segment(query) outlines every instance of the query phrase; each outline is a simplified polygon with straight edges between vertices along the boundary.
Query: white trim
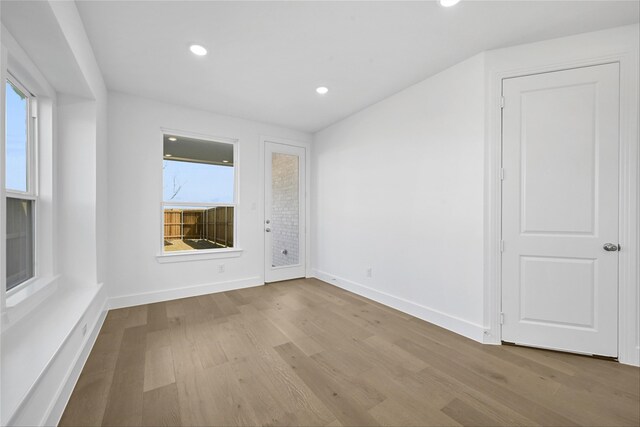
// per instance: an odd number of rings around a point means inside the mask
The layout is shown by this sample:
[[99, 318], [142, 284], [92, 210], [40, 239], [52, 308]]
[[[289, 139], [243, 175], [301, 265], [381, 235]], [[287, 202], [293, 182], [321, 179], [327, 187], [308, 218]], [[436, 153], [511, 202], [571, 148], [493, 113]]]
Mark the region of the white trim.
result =
[[[301, 141], [264, 135], [260, 135], [259, 173], [261, 182], [259, 198], [261, 206], [259, 218], [258, 230], [264, 230], [265, 212], [265, 157], [266, 143], [269, 142], [303, 148], [305, 149], [305, 277], [315, 277], [311, 265], [311, 205], [311, 167], [312, 145], [309, 141]], [[262, 234], [262, 255], [263, 262], [262, 277], [265, 277], [267, 266], [265, 252], [266, 254], [266, 237], [264, 231]]]
[[[620, 231], [619, 240], [623, 247], [619, 260], [619, 362], [640, 366], [640, 352], [638, 345], [637, 313], [640, 308], [638, 301], [638, 269], [637, 262], [639, 250], [638, 219], [638, 169], [640, 162], [638, 155], [638, 86], [637, 50], [626, 46], [611, 46], [592, 47], [585, 53], [576, 53], [573, 59], [566, 59], [557, 50], [552, 57], [535, 58], [530, 54], [531, 65], [499, 66], [487, 71], [486, 152], [485, 162], [486, 166], [485, 230], [486, 234], [485, 249], [485, 321], [487, 325], [486, 343], [501, 344], [500, 314], [501, 308], [501, 255], [500, 251], [501, 227], [501, 182], [499, 178], [502, 148], [501, 136], [502, 122], [500, 103], [503, 79], [614, 62], [620, 62]], [[637, 37], [638, 25], [610, 31], [629, 31]], [[580, 38], [594, 36], [587, 34], [572, 37], [571, 42]], [[556, 39], [542, 43], [560, 43]], [[517, 47], [512, 49], [526, 49], [526, 47]]]
[[[186, 288], [178, 288], [164, 291], [136, 294], [113, 298], [104, 301], [100, 313], [85, 342], [76, 357], [63, 382], [44, 415], [41, 425], [57, 425], [62, 415], [98, 335], [108, 312], [107, 308], [112, 309], [169, 300], [246, 288], [264, 285], [258, 277], [248, 279], [193, 286]], [[72, 332], [77, 329], [78, 323], [74, 328]]]
[[198, 250], [181, 251], [171, 252], [165, 252], [161, 254], [157, 254], [156, 257], [157, 262], [162, 263], [167, 263], [191, 261], [212, 259], [231, 258], [239, 257], [242, 255], [243, 249], [239, 248], [219, 248], [221, 249]]
[[193, 202], [162, 202], [162, 206], [172, 206], [197, 207], [207, 208], [218, 207], [236, 207], [232, 202], [228, 203], [203, 203], [197, 202], [199, 203]]
[[24, 95], [26, 100], [26, 105], [27, 123], [26, 130], [27, 134], [26, 149], [27, 162], [26, 169], [27, 174], [26, 181], [26, 191], [12, 190], [8, 188], [7, 193], [16, 193], [31, 196], [36, 200], [38, 195], [38, 178], [39, 176], [37, 168], [38, 164], [37, 160], [38, 154], [37, 127], [37, 110], [36, 95], [23, 85], [19, 77], [13, 72], [7, 68], [7, 76], [6, 80], [16, 89]]
[[[32, 278], [18, 285], [6, 292], [6, 277], [0, 278], [0, 310], [4, 315], [7, 308], [7, 297], [22, 292], [23, 289], [33, 287], [38, 288], [38, 284], [57, 274], [56, 254], [54, 250], [55, 234], [55, 211], [57, 203], [55, 181], [51, 175], [55, 167], [54, 159], [55, 153], [55, 132], [51, 125], [54, 120], [54, 107], [56, 103], [56, 93], [26, 53], [4, 26], [1, 24], [2, 57], [0, 73], [3, 82], [8, 79], [27, 95], [29, 115], [28, 132], [29, 179], [27, 192], [5, 191], [4, 186], [5, 142], [3, 136], [0, 146], [0, 157], [2, 176], [0, 183], [2, 198], [0, 202], [0, 211], [6, 213], [6, 197], [33, 200], [34, 243], [33, 254], [34, 273]], [[3, 220], [0, 229], [0, 253], [6, 253], [6, 224]], [[2, 114], [2, 122], [1, 135], [5, 135], [4, 106], [6, 101], [5, 84], [3, 83], [1, 92]], [[27, 305], [34, 307], [41, 302], [40, 298], [44, 293], [35, 288], [32, 294], [37, 294], [38, 303], [31, 301]], [[6, 271], [6, 257], [2, 256], [1, 271]], [[55, 288], [46, 292], [49, 296]]]
[[6, 292], [6, 304], [7, 314], [11, 317], [11, 311], [17, 308], [27, 301], [31, 297], [38, 293], [59, 279], [60, 275], [41, 277], [34, 277]]
[[16, 192], [11, 190], [6, 190], [5, 194], [7, 198], [11, 198], [23, 200], [36, 201], [38, 197], [27, 193], [20, 192]]
[[[4, 323], [3, 318], [6, 307], [6, 270], [6, 221], [4, 220], [6, 209], [5, 168], [6, 160], [5, 137], [6, 133], [5, 126], [5, 116], [6, 92], [5, 94], [6, 84], [0, 85], [0, 211], [3, 219], [0, 223], [0, 272], [4, 272], [0, 276], [0, 329], [4, 328]], [[0, 39], [4, 42], [0, 46], [0, 79], [3, 83], [7, 75], [6, 65], [8, 57], [8, 52], [5, 46], [6, 41], [4, 39], [6, 31], [3, 25], [1, 25]]]
[[260, 286], [265, 285], [261, 277], [256, 276], [243, 279], [203, 284], [157, 291], [132, 294], [109, 298], [109, 308], [113, 309], [140, 305], [172, 300], [208, 294]]
[[46, 426], [56, 426], [58, 425], [87, 360], [99, 334], [108, 312], [107, 305], [109, 301], [105, 298], [98, 316], [91, 329], [91, 331], [81, 348], [78, 352], [72, 364], [49, 407], [47, 409], [43, 418], [41, 425]]
[[640, 186], [639, 114], [639, 93], [638, 80], [640, 73], [638, 66], [638, 51], [636, 46], [635, 53], [620, 55], [620, 169], [619, 193], [620, 197], [620, 221], [619, 242], [621, 249], [619, 256], [619, 362], [640, 367], [640, 286], [640, 273], [638, 263], [640, 252], [639, 220]]
[[55, 99], [56, 92], [45, 77], [6, 27], [2, 23], [1, 28], [1, 35], [2, 45], [6, 50], [6, 57], [3, 57], [2, 65], [5, 70], [8, 62], [12, 63], [12, 73], [17, 74], [17, 78], [23, 83], [34, 91], [38, 97], [45, 97]]
[[[26, 133], [26, 191], [11, 189], [5, 189], [5, 198], [10, 198], [31, 201], [32, 250], [31, 259], [32, 277], [12, 287], [7, 293], [7, 299], [13, 290], [32, 286], [42, 274], [40, 266], [40, 248], [42, 237], [42, 230], [39, 212], [39, 169], [39, 149], [38, 132], [36, 95], [23, 84], [19, 77], [19, 73], [15, 73], [7, 67], [5, 85], [7, 81], [14, 89], [22, 94], [26, 100], [26, 114], [27, 118]], [[6, 92], [3, 101], [6, 107]], [[5, 234], [5, 238], [10, 237]]]
[[[36, 378], [19, 400], [19, 404], [15, 407], [5, 425], [15, 425], [22, 414], [23, 410], [30, 402], [31, 398], [35, 396], [41, 384], [54, 364], [69, 342], [69, 341], [76, 332], [98, 296], [102, 295], [103, 287], [103, 283], [97, 285], [95, 291], [82, 311], [78, 316], [73, 325], [66, 334], [44, 366]], [[66, 374], [65, 378], [70, 378], [71, 373], [76, 369], [76, 365], [81, 355], [85, 350], [85, 346], [89, 352], [92, 347], [85, 342], [82, 346]], [[44, 425], [45, 419], [49, 418], [49, 413], [56, 403], [64, 384], [62, 384], [55, 397], [51, 399], [51, 403], [41, 421], [39, 425]], [[107, 301], [104, 297], [101, 308], [101, 312], [105, 312]], [[91, 329], [93, 335], [95, 326]], [[81, 365], [78, 374], [83, 369]], [[97, 325], [100, 318], [100, 315], [95, 325]], [[67, 399], [70, 397], [70, 391]], [[63, 405], [62, 410], [65, 410]]]
[[265, 158], [263, 186], [265, 196], [264, 213], [266, 219], [263, 226], [263, 230], [273, 229], [273, 224], [267, 225], [266, 220], [270, 219], [273, 212], [273, 201], [269, 197], [272, 193], [273, 154], [281, 154], [293, 156], [299, 159], [297, 178], [299, 183], [297, 191], [299, 224], [297, 228], [299, 234], [298, 263], [273, 267], [273, 233], [269, 234], [263, 233], [265, 241], [264, 252], [265, 279], [267, 283], [306, 277], [306, 250], [307, 246], [306, 209], [306, 182], [307, 177], [306, 170], [306, 147], [283, 144], [272, 141], [264, 141]]
[[349, 291], [428, 322], [444, 328], [478, 342], [483, 342], [485, 329], [480, 325], [468, 321], [416, 303], [369, 287], [325, 272], [314, 269], [314, 277], [329, 284]]
[[[156, 256], [159, 262], [176, 262], [174, 261], [168, 261], [172, 258], [166, 258], [166, 261], [161, 261], [163, 256], [175, 256], [176, 254], [164, 251], [164, 210], [165, 206], [228, 207], [233, 207], [233, 249], [240, 246], [239, 236], [238, 231], [239, 227], [238, 220], [239, 216], [238, 211], [240, 206], [239, 187], [240, 166], [239, 145], [239, 138], [234, 138], [222, 137], [181, 130], [160, 127], [161, 139], [164, 145], [164, 136], [166, 135], [203, 140], [204, 141], [231, 144], [233, 148], [233, 162], [232, 167], [234, 168], [233, 191], [233, 201], [230, 203], [201, 203], [164, 201], [164, 177], [162, 171], [163, 164], [160, 162], [160, 208], [159, 210], [160, 222], [159, 242], [160, 254]], [[193, 255], [198, 257], [180, 259], [185, 261], [190, 260], [221, 258], [228, 258], [232, 256], [228, 254], [217, 256], [205, 255], [206, 252], [218, 252], [223, 253], [227, 248], [221, 249], [212, 249], [202, 253], [202, 255], [196, 255], [191, 251], [185, 252], [185, 255]], [[169, 160], [164, 157], [164, 147], [161, 145], [161, 152], [160, 161]]]

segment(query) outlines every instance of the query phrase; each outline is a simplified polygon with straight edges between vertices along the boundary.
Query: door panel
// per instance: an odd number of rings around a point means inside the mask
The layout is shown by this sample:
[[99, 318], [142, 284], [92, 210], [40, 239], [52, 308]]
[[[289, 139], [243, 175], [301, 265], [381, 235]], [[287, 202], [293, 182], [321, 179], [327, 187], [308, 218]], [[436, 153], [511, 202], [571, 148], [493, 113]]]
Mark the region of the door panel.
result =
[[575, 86], [546, 88], [521, 92], [522, 125], [521, 136], [521, 147], [523, 188], [521, 213], [523, 217], [521, 221], [524, 233], [553, 233], [568, 234], [583, 233], [594, 234], [595, 172], [596, 136], [592, 125], [584, 125], [592, 123], [597, 110], [597, 86], [594, 82]]
[[604, 243], [618, 243], [618, 189], [619, 101], [618, 64], [601, 65], [503, 80], [504, 107], [503, 112], [503, 211], [502, 308], [504, 316], [502, 340], [533, 346], [613, 357], [617, 356], [618, 282], [618, 253], [603, 250]]
[[305, 169], [305, 148], [268, 142], [265, 146], [265, 251], [265, 281], [269, 282], [292, 279], [305, 276]]
[[520, 270], [521, 274], [521, 295], [520, 306], [522, 322], [543, 325], [570, 325], [579, 327], [594, 328], [594, 313], [593, 309], [595, 285], [594, 280], [596, 260], [555, 257], [539, 257], [521, 256]]

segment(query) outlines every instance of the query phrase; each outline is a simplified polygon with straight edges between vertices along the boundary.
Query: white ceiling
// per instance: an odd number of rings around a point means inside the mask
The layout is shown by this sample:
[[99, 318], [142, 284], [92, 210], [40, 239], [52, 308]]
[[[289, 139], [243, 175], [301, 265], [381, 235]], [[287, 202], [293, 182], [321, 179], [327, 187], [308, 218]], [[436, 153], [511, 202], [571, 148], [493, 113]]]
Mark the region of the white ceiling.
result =
[[[435, 1], [276, 2], [150, 1], [78, 1], [78, 7], [109, 89], [239, 117], [277, 124], [304, 131], [314, 132], [481, 51], [639, 22], [639, 1], [464, 1], [451, 8], [443, 8]], [[210, 52], [206, 57], [196, 57], [187, 50], [191, 43], [203, 44]], [[330, 92], [323, 97], [314, 92], [319, 85], [329, 86]]]

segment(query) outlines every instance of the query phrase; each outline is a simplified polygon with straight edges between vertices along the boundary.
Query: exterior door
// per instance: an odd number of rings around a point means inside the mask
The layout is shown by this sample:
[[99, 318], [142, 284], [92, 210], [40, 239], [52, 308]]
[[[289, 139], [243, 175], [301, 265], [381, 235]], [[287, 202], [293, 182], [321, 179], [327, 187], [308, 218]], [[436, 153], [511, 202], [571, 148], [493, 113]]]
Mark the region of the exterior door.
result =
[[264, 226], [265, 238], [265, 282], [272, 282], [297, 278], [305, 277], [306, 254], [305, 250], [306, 236], [305, 229], [305, 149], [301, 147], [269, 142], [265, 142], [265, 222]]
[[565, 351], [613, 357], [618, 356], [618, 285], [619, 65], [614, 63], [503, 80], [504, 105], [503, 110], [502, 312], [502, 340], [519, 344]]

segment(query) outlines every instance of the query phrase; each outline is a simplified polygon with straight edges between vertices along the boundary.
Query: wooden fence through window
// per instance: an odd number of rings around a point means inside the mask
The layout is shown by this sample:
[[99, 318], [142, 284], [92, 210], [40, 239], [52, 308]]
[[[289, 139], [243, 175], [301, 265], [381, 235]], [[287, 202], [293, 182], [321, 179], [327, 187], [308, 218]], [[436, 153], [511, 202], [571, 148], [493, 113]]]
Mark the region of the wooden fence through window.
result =
[[233, 247], [234, 239], [234, 207], [214, 207], [206, 209], [164, 209], [164, 239], [169, 240], [178, 239], [182, 240], [187, 239], [192, 239], [196, 240], [205, 239], [224, 247]]

